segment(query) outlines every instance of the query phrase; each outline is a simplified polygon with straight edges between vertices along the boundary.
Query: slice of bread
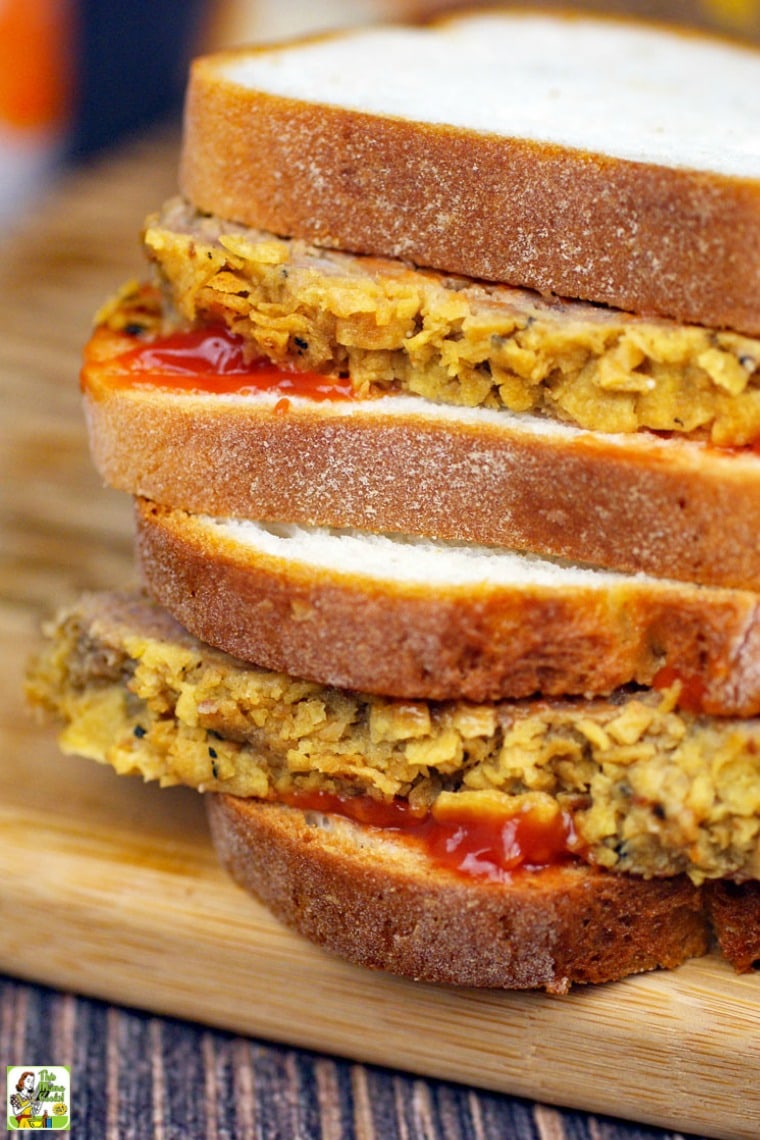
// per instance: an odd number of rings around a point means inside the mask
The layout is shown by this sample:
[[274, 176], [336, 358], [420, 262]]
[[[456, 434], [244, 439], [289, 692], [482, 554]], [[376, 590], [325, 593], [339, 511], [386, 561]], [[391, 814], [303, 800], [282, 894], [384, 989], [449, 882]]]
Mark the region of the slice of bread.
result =
[[760, 54], [746, 47], [626, 21], [515, 12], [466, 16], [427, 28], [366, 29], [287, 45], [216, 54], [195, 62], [188, 91], [181, 179], [182, 192], [201, 210], [232, 220], [337, 248], [403, 258], [422, 265], [696, 323], [760, 334], [760, 163], [755, 92], [760, 89]]
[[240, 885], [261, 899], [279, 919], [319, 945], [364, 967], [387, 970], [416, 980], [457, 985], [514, 989], [540, 988], [564, 994], [573, 983], [600, 983], [658, 967], [673, 967], [707, 950], [707, 936], [700, 891], [684, 878], [642, 880], [629, 875], [609, 874], [578, 864], [514, 873], [503, 882], [478, 881], [432, 865], [424, 853], [397, 837], [335, 815], [217, 794], [206, 799], [212, 835], [219, 859]]
[[616, 575], [501, 550], [409, 538], [200, 517], [140, 499], [136, 504], [137, 541], [143, 575], [152, 596], [197, 637], [245, 660], [328, 684], [406, 698], [489, 700], [544, 695], [607, 693], [622, 685], [682, 681], [684, 703], [713, 714], [751, 716], [760, 711], [760, 612], [756, 595], [638, 576]]
[[282, 392], [230, 395], [164, 389], [147, 376], [134, 385], [120, 358], [141, 342], [127, 331], [136, 322], [160, 327], [161, 310], [155, 299], [140, 291], [97, 329], [88, 347], [82, 379], [92, 457], [103, 479], [115, 488], [197, 513], [421, 535], [545, 552], [549, 555], [624, 571], [741, 588], [760, 589], [760, 457], [752, 450], [723, 451], [702, 442], [663, 438], [648, 432], [618, 435], [587, 432], [533, 415], [517, 415], [501, 409], [451, 407], [409, 395], [319, 403], [306, 397], [288, 397], [283, 408]]

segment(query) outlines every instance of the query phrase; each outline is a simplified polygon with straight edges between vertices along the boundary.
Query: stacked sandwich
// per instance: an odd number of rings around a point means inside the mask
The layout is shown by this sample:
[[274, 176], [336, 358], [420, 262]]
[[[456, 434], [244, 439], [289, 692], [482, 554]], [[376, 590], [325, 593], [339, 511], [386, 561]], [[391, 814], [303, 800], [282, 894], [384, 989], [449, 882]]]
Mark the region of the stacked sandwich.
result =
[[62, 747], [164, 784], [185, 783], [205, 793], [219, 856], [237, 880], [306, 936], [357, 962], [430, 981], [557, 991], [682, 961], [705, 951], [714, 931], [737, 970], [760, 955], [760, 458], [752, 446], [760, 436], [760, 56], [742, 47], [628, 22], [506, 12], [467, 16], [422, 28], [380, 28], [203, 58], [193, 65], [187, 99], [179, 196], [146, 222], [143, 244], [154, 269], [152, 283], [126, 287], [101, 313], [84, 357], [83, 390], [94, 462], [108, 484], [134, 495], [143, 592], [89, 596], [60, 615], [28, 679], [31, 699], [63, 716]]

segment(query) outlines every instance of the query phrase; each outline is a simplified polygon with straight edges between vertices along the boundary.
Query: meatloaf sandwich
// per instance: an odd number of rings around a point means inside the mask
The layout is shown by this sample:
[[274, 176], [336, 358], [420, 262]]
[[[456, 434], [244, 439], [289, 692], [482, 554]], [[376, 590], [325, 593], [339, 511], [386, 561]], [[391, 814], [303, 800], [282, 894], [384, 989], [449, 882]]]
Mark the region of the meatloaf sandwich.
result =
[[358, 963], [433, 982], [564, 991], [573, 983], [603, 982], [705, 953], [714, 933], [737, 970], [760, 958], [760, 427], [760, 55], [729, 42], [627, 21], [506, 11], [459, 17], [424, 27], [377, 28], [200, 58], [191, 69], [178, 196], [145, 222], [144, 243], [153, 279], [124, 287], [102, 310], [85, 353], [82, 384], [94, 463], [108, 484], [134, 496], [141, 590], [88, 596], [61, 611], [27, 680], [31, 701], [63, 717], [62, 747], [164, 784], [185, 783], [206, 794], [213, 840], [231, 875], [304, 935]]

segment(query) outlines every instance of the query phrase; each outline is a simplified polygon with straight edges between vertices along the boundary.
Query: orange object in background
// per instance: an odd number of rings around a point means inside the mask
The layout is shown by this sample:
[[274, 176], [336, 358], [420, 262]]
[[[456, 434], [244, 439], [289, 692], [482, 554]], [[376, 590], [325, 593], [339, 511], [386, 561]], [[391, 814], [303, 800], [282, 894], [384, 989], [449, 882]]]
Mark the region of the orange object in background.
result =
[[64, 124], [70, 111], [73, 64], [73, 0], [0, 0], [0, 124], [23, 131], [55, 127]]
[[0, 0], [0, 219], [4, 231], [21, 220], [60, 164], [73, 109], [73, 82], [75, 74], [74, 16], [79, 7], [74, 0]]

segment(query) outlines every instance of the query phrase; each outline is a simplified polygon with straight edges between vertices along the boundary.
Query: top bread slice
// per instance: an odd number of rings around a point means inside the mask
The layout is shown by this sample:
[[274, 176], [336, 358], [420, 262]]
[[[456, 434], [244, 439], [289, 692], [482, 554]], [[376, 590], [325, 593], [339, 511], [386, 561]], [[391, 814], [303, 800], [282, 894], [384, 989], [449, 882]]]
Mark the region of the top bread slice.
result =
[[181, 186], [184, 195], [202, 211], [325, 246], [407, 259], [417, 264], [703, 325], [760, 334], [760, 150], [757, 132], [760, 53], [738, 45], [626, 21], [509, 12], [466, 16], [424, 28], [367, 29], [319, 39], [207, 56], [194, 63], [187, 95]]

